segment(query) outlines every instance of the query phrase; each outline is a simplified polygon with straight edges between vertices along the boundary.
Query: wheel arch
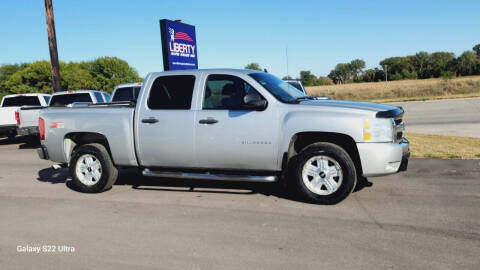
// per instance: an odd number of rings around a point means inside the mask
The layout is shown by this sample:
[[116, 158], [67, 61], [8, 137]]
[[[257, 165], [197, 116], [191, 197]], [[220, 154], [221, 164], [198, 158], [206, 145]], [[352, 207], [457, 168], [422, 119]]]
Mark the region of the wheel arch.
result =
[[108, 140], [104, 134], [93, 132], [73, 132], [65, 135], [64, 138], [64, 153], [67, 161], [70, 162], [71, 157], [80, 146], [87, 144], [94, 143], [98, 143], [104, 146], [107, 150], [113, 163], [115, 164], [110, 148]]
[[315, 143], [322, 142], [327, 142], [335, 144], [343, 148], [347, 152], [354, 163], [355, 167], [357, 171], [357, 175], [362, 175], [363, 173], [359, 152], [355, 141], [352, 137], [346, 134], [341, 133], [327, 132], [300, 132], [293, 135], [289, 143], [288, 151], [284, 153], [283, 158], [282, 165], [282, 169], [288, 168], [292, 160], [304, 149], [310, 145]]

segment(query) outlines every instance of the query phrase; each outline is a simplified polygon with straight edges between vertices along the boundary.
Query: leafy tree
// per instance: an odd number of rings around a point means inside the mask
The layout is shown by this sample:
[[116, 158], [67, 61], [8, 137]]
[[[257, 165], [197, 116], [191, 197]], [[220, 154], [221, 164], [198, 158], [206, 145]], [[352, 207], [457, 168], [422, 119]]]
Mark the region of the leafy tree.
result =
[[289, 75], [282, 77], [282, 80], [289, 80], [294, 79], [290, 76]]
[[133, 68], [129, 66], [127, 62], [118, 58], [114, 57], [102, 57], [96, 59], [89, 64], [89, 70], [94, 79], [98, 84], [99, 90], [111, 92], [116, 85], [123, 83], [133, 82], [137, 82], [141, 80], [137, 72]]
[[429, 53], [425, 52], [422, 51], [417, 53], [413, 56], [411, 56], [410, 61], [413, 65], [415, 70], [418, 75], [418, 78], [429, 78], [429, 75], [427, 71], [427, 68], [430, 56]]
[[315, 75], [311, 74], [311, 71], [300, 71], [300, 78], [304, 86], [311, 86], [315, 85], [315, 83], [317, 79]]
[[93, 76], [89, 70], [89, 63], [85, 62], [78, 63], [72, 62], [65, 64], [61, 62], [61, 69], [62, 89], [67, 90], [90, 89], [100, 89], [101, 87], [100, 83], [96, 80], [95, 80]]
[[473, 50], [476, 54], [476, 55], [480, 57], [480, 44], [478, 44], [474, 46], [473, 49]]
[[5, 83], [5, 87], [10, 91], [14, 93], [28, 93], [33, 92], [50, 93], [52, 89], [51, 84], [51, 78], [50, 63], [44, 60], [35, 62], [29, 65], [25, 68], [18, 71], [11, 75]]
[[364, 61], [360, 59], [354, 59], [356, 60], [352, 60], [349, 64], [350, 68], [350, 72], [353, 76], [355, 81], [359, 79], [357, 78], [361, 75], [362, 71], [365, 67], [366, 66], [365, 61]]
[[386, 70], [389, 80], [399, 80], [407, 78], [412, 79], [417, 78], [417, 74], [414, 67], [407, 57], [390, 57], [392, 58], [387, 58], [380, 62], [380, 64], [384, 70]]
[[316, 80], [315, 85], [332, 85], [333, 83], [333, 82], [330, 78], [322, 76], [321, 76]]
[[[61, 80], [62, 88], [66, 90], [87, 89], [96, 89], [111, 92], [116, 84], [130, 82], [137, 82], [141, 80], [136, 71], [123, 60], [113, 57], [103, 57], [92, 61], [86, 62], [68, 62], [70, 63], [60, 62]], [[51, 73], [49, 61], [37, 61], [30, 64], [22, 64], [6, 65], [0, 66], [0, 95], [4, 95], [8, 93], [23, 93], [34, 92], [49, 93], [52, 91], [51, 84]]]
[[258, 63], [251, 63], [247, 65], [246, 64], [245, 69], [249, 69], [254, 70], [262, 71], [262, 69]]
[[472, 75], [476, 74], [478, 61], [476, 54], [470, 51], [465, 51], [461, 56], [457, 58], [456, 65], [456, 70], [458, 75], [466, 76], [468, 75]]
[[334, 69], [330, 72], [328, 76], [333, 82], [338, 83], [344, 83], [352, 81], [359, 81], [365, 67], [365, 61], [359, 59], [355, 59], [348, 63], [340, 63], [336, 65]]
[[341, 63], [336, 65], [334, 69], [329, 73], [328, 77], [336, 83], [345, 83], [349, 81], [353, 74], [350, 63]]
[[7, 89], [7, 88], [5, 84], [8, 79], [14, 74], [19, 71], [27, 67], [29, 65], [27, 64], [12, 64], [10, 65], [4, 65], [0, 66], [0, 90], [6, 91], [4, 90]]
[[365, 71], [362, 77], [362, 81], [367, 82], [374, 82], [375, 80], [376, 73], [375, 69], [369, 69]]
[[437, 78], [441, 76], [442, 71], [454, 71], [455, 67], [455, 61], [456, 59], [454, 53], [448, 52], [435, 52], [430, 55], [429, 60], [429, 64], [427, 67], [427, 69], [431, 77], [437, 77]]

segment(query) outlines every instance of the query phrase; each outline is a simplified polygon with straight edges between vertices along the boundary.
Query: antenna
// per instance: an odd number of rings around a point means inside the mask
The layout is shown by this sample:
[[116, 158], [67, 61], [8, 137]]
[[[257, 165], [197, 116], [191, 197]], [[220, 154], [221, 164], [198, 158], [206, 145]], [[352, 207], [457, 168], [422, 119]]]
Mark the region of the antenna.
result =
[[290, 77], [289, 74], [289, 69], [288, 54], [288, 46], [286, 46], [286, 64], [287, 78]]

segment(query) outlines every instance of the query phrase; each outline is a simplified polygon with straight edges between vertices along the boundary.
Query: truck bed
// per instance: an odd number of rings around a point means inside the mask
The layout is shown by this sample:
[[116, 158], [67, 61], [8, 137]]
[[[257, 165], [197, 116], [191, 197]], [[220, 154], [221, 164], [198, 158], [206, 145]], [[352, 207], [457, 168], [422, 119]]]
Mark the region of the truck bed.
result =
[[15, 112], [19, 107], [1, 107], [0, 110], [0, 126], [7, 126], [16, 125]]
[[38, 119], [40, 110], [41, 110], [47, 107], [41, 106], [29, 106], [27, 107], [22, 107], [17, 110], [19, 113], [20, 125], [19, 123], [18, 128], [22, 128], [29, 127], [38, 126]]
[[65, 140], [74, 134], [87, 133], [94, 133], [108, 138], [108, 146], [115, 164], [122, 166], [138, 166], [135, 153], [133, 123], [135, 110], [134, 103], [128, 102], [93, 104], [84, 107], [62, 108], [64, 107], [54, 108], [50, 107], [40, 111], [40, 116], [45, 122], [47, 140], [45, 142], [49, 152], [50, 159], [59, 163], [68, 163], [70, 156], [65, 155], [65, 151], [69, 147]]

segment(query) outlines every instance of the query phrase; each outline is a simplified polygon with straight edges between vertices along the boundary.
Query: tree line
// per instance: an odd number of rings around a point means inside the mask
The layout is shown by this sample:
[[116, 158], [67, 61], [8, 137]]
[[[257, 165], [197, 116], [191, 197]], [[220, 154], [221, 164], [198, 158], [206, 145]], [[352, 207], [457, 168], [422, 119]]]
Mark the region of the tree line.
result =
[[[123, 83], [134, 82], [138, 82], [142, 80], [136, 71], [124, 60], [114, 57], [101, 57], [91, 61], [73, 62], [60, 62], [61, 84], [63, 90], [93, 89], [111, 92], [116, 85]], [[52, 93], [52, 87], [50, 62], [45, 60], [30, 63], [14, 64], [9, 64], [0, 66], [0, 95], [23, 93]]]
[[[464, 52], [457, 58], [453, 52], [436, 52], [430, 53], [422, 51], [415, 54], [403, 57], [390, 57], [380, 61], [379, 66], [371, 69], [365, 69], [366, 65], [365, 61], [358, 59], [353, 60], [348, 63], [339, 63], [335, 67], [327, 76], [317, 76], [306, 70], [300, 71], [299, 78], [305, 86], [311, 86], [335, 84], [363, 82], [375, 82], [389, 80], [417, 79], [438, 78], [438, 77], [451, 78], [457, 76], [480, 75], [480, 44], [477, 44], [470, 50]], [[244, 68], [248, 68], [261, 70], [260, 66], [256, 63], [251, 63]], [[288, 75], [283, 79], [292, 79]]]

